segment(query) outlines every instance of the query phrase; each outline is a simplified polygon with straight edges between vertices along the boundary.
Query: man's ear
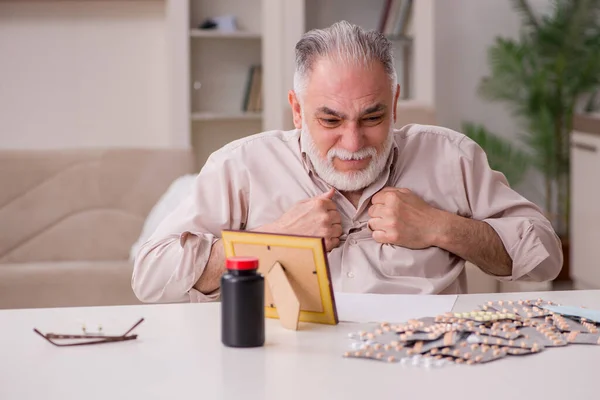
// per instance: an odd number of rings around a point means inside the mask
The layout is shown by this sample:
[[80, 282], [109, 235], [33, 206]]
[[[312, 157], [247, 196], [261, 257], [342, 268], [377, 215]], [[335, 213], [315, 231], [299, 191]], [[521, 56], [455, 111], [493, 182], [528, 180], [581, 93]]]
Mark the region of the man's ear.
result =
[[288, 100], [292, 110], [293, 116], [293, 122], [296, 129], [302, 129], [302, 115], [301, 106], [298, 98], [296, 94], [293, 90], [290, 90], [288, 94]]
[[397, 84], [396, 87], [393, 104], [393, 119], [394, 123], [396, 123], [397, 115], [397, 106], [399, 97], [401, 90], [399, 89], [401, 89], [399, 84]]

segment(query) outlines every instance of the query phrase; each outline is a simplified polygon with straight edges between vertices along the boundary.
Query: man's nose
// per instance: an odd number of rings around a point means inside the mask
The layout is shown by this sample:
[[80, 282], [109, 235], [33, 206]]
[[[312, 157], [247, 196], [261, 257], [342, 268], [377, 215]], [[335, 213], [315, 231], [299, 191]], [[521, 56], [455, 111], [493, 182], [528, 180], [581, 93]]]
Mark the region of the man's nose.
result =
[[342, 135], [341, 144], [344, 149], [350, 152], [356, 152], [363, 148], [364, 144], [364, 137], [362, 133], [360, 128], [354, 122], [346, 128]]

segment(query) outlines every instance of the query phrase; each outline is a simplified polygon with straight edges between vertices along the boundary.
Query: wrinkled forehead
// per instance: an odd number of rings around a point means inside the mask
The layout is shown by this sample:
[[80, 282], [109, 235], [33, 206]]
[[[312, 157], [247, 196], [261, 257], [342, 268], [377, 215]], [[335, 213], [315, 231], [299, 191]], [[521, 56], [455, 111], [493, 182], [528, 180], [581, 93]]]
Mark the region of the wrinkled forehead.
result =
[[303, 96], [306, 107], [313, 112], [324, 107], [334, 110], [351, 114], [363, 111], [367, 108], [382, 104], [390, 107], [393, 97], [390, 79], [383, 66], [380, 62], [374, 61], [367, 65], [360, 63], [344, 63], [328, 58], [322, 58], [315, 62], [312, 69], [307, 78], [307, 84]]

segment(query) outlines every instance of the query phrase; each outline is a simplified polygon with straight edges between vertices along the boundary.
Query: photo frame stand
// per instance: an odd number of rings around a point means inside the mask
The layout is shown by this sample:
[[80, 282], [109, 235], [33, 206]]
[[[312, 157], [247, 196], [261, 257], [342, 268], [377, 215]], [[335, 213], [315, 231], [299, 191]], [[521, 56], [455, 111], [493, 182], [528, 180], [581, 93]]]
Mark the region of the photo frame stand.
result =
[[281, 263], [276, 261], [266, 274], [265, 279], [272, 293], [274, 304], [277, 309], [282, 326], [287, 329], [293, 330], [297, 330], [299, 321], [300, 311], [300, 301], [291, 284]]
[[303, 322], [336, 325], [338, 320], [330, 272], [323, 238], [317, 237], [279, 234], [234, 230], [222, 230], [222, 238], [226, 257], [240, 256], [255, 257], [259, 260], [258, 272], [265, 277], [265, 317], [279, 319], [285, 329], [298, 330], [299, 322]]

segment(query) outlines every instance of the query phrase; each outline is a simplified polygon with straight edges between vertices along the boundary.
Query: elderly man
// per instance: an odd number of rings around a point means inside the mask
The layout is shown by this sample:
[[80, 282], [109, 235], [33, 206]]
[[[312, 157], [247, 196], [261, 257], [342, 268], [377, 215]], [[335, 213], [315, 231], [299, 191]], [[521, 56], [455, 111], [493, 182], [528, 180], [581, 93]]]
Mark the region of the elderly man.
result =
[[465, 260], [472, 262], [486, 273], [499, 279], [541, 281], [555, 279], [563, 264], [560, 243], [550, 224], [537, 207], [510, 188], [502, 174], [491, 169], [481, 148], [464, 135], [441, 127], [409, 125], [397, 131], [393, 127], [399, 93], [390, 42], [379, 33], [341, 22], [326, 29], [307, 32], [297, 44], [294, 89], [288, 96], [297, 130], [265, 132], [233, 142], [213, 153], [197, 177], [190, 197], [168, 216], [140, 250], [135, 261], [132, 285], [137, 297], [145, 302], [208, 301], [219, 298], [219, 279], [224, 271], [224, 251], [218, 236], [224, 228], [277, 233], [317, 236], [325, 238], [334, 290], [343, 292], [432, 294], [465, 292]]

